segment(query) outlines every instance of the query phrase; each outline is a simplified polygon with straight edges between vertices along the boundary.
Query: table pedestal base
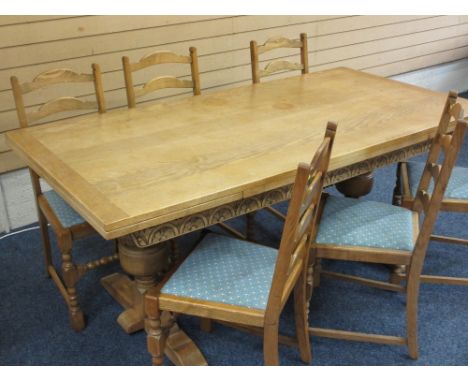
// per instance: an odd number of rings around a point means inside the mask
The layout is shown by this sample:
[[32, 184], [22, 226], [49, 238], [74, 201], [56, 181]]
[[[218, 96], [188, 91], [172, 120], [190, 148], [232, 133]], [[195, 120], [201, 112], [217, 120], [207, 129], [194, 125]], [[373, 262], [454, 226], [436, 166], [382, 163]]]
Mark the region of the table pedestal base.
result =
[[[145, 318], [143, 309], [144, 305], [142, 301], [134, 301], [135, 291], [136, 288], [133, 281], [126, 275], [119, 273], [115, 273], [101, 279], [101, 284], [107, 291], [125, 310], [118, 317], [117, 321], [122, 328], [129, 334], [144, 329], [144, 318]], [[142, 300], [142, 298], [137, 299]]]
[[358, 198], [366, 195], [371, 192], [373, 185], [373, 176], [372, 171], [346, 180], [338, 183], [335, 185], [338, 191], [347, 197]]
[[[121, 327], [129, 334], [143, 329], [145, 316], [144, 305], [145, 293], [156, 283], [156, 275], [167, 270], [168, 260], [167, 244], [163, 243], [155, 246], [144, 248], [131, 247], [119, 242], [119, 257], [123, 269], [135, 278], [134, 280], [123, 274], [116, 273], [101, 279], [101, 284], [118, 303], [125, 309], [119, 316], [117, 320]], [[166, 344], [166, 355], [174, 365], [207, 365], [207, 362], [193, 341], [180, 329], [178, 325], [174, 324], [170, 331], [169, 337]], [[163, 316], [163, 321], [169, 319]]]

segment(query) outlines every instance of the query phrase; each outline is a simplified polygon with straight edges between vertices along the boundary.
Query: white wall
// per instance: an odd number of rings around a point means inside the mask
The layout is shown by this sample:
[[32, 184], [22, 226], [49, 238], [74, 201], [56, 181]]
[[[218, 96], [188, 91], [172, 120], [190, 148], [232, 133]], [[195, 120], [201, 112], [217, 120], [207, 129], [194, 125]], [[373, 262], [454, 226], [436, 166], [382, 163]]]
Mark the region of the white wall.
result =
[[[28, 169], [22, 169], [0, 175], [0, 232], [9, 232], [9, 230], [19, 228], [37, 221], [36, 209], [34, 201], [32, 188]], [[51, 188], [46, 184], [42, 182], [42, 188], [45, 191]]]
[[[29, 174], [28, 170], [23, 170], [14, 171], [0, 175], [0, 232], [7, 232], [11, 229], [15, 229], [32, 223], [37, 220]], [[461, 60], [395, 76], [389, 78], [427, 88], [432, 90], [445, 92], [452, 89], [463, 91], [468, 89], [468, 58]], [[45, 190], [49, 188], [44, 186]]]
[[436, 91], [446, 92], [450, 90], [454, 90], [461, 92], [468, 90], [468, 58], [441, 65], [431, 67], [390, 77], [391, 78], [399, 81], [416, 85]]
[[0, 233], [3, 232], [8, 232], [10, 227], [9, 225], [9, 221], [7, 213], [6, 204], [6, 200], [4, 196], [3, 188], [1, 182], [1, 178], [0, 180]]

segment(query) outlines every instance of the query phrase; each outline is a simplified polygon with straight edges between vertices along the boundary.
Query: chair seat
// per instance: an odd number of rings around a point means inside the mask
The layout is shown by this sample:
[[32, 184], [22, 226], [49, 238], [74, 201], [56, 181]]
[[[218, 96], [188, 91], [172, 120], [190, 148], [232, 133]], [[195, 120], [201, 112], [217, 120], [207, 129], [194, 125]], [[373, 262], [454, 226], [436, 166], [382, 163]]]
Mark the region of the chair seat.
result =
[[221, 235], [209, 233], [203, 239], [162, 288], [160, 293], [173, 295], [181, 297], [228, 304], [250, 308], [265, 310], [270, 292], [278, 250], [249, 242]]
[[[468, 200], [468, 168], [460, 167], [454, 167], [445, 192], [444, 197], [446, 199], [463, 199]], [[418, 162], [407, 162], [408, 175], [410, 188], [413, 198], [415, 195], [426, 163]], [[431, 179], [431, 184], [429, 188], [429, 192], [432, 192], [433, 188], [433, 183]]]
[[53, 190], [50, 190], [43, 193], [43, 195], [48, 202], [49, 205], [54, 212], [57, 217], [64, 228], [69, 228], [75, 225], [82, 224], [86, 221], [73, 209]]
[[330, 244], [342, 246], [351, 246], [392, 249], [397, 250], [412, 251], [414, 246], [413, 233], [413, 212], [407, 209], [384, 203], [335, 196], [329, 195], [326, 200], [319, 227], [316, 240], [317, 244]]

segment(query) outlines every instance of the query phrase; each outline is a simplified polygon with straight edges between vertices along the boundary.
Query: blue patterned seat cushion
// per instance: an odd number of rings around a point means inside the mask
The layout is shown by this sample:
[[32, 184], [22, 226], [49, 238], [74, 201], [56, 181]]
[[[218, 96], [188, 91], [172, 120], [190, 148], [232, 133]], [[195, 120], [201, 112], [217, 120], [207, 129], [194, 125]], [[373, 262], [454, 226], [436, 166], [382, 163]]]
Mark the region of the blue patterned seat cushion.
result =
[[162, 293], [177, 296], [264, 310], [267, 304], [277, 257], [278, 251], [275, 249], [221, 235], [209, 233], [182, 264], [161, 290]]
[[[460, 167], [454, 167], [445, 192], [444, 197], [450, 199], [468, 199], [468, 168]], [[415, 196], [425, 165], [425, 163], [419, 162], [407, 162], [408, 174], [411, 192], [413, 197]], [[433, 182], [432, 180], [429, 188], [429, 192], [432, 192], [433, 188]]]
[[317, 235], [316, 242], [320, 244], [330, 244], [344, 246], [357, 246], [412, 251], [413, 247], [413, 226], [412, 211], [399, 207], [384, 203], [354, 199], [329, 195], [326, 200]]
[[63, 227], [68, 228], [75, 225], [85, 223], [85, 220], [60, 197], [54, 190], [50, 190], [43, 193], [44, 196], [47, 200], [50, 206], [56, 215]]

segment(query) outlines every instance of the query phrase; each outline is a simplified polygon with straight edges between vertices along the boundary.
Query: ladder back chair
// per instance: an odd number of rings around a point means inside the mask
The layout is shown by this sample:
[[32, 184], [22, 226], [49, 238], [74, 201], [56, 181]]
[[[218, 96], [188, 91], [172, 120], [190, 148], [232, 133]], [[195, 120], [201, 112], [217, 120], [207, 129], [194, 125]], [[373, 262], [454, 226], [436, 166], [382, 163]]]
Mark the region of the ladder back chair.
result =
[[[136, 107], [136, 98], [142, 97], [155, 91], [171, 88], [192, 88], [194, 95], [201, 95], [200, 85], [199, 70], [197, 50], [195, 47], [189, 47], [189, 56], [179, 55], [170, 51], [158, 51], [145, 55], [137, 62], [131, 63], [128, 56], [122, 56], [122, 62], [127, 96], [128, 108], [132, 108]], [[146, 69], [152, 66], [161, 64], [190, 64], [191, 76], [192, 80], [182, 80], [174, 76], [157, 76], [147, 81], [142, 87], [135, 89], [132, 72]], [[176, 240], [170, 240], [171, 248], [173, 253], [177, 259]]]
[[[128, 107], [132, 108], [136, 106], [136, 99], [157, 90], [168, 88], [192, 88], [194, 95], [200, 95], [200, 84], [197, 51], [195, 47], [189, 47], [190, 56], [179, 55], [170, 51], [158, 51], [144, 56], [137, 62], [131, 63], [129, 57], [126, 56], [122, 57], [123, 68], [126, 88]], [[190, 64], [192, 80], [182, 80], [173, 76], [158, 76], [146, 82], [141, 88], [135, 89], [133, 82], [132, 73], [158, 64]]]
[[[286, 71], [301, 70], [301, 74], [309, 73], [308, 54], [308, 42], [306, 33], [301, 33], [299, 39], [292, 40], [284, 37], [273, 37], [269, 39], [262, 45], [258, 45], [256, 41], [252, 40], [250, 44], [252, 79], [253, 84], [259, 83], [261, 78], [268, 76], [281, 71]], [[259, 56], [270, 51], [282, 48], [300, 48], [301, 63], [295, 63], [283, 60], [277, 60], [270, 62], [261, 70], [259, 64]], [[247, 235], [250, 239], [253, 235], [253, 220], [256, 212], [247, 214]], [[280, 220], [285, 221], [285, 215], [274, 207], [269, 206], [264, 209]]]
[[260, 330], [264, 336], [263, 345], [265, 365], [275, 365], [279, 363], [278, 347], [280, 314], [291, 293], [294, 292], [294, 303], [297, 341], [303, 362], [311, 362], [311, 352], [307, 330], [308, 326], [306, 291], [307, 266], [310, 246], [314, 239], [313, 235], [320, 198], [336, 130], [336, 124], [329, 123], [326, 130], [325, 137], [310, 164], [300, 163], [297, 170], [288, 212], [279, 250], [227, 236], [210, 233], [205, 236], [186, 259], [163, 279], [159, 285], [148, 292], [146, 296], [146, 308], [147, 318], [145, 324], [147, 335], [148, 348], [154, 365], [162, 365], [166, 339], [174, 320], [172, 313], [182, 313]]
[[[467, 125], [466, 121], [458, 120], [453, 136], [437, 130], [426, 164], [422, 180], [419, 186], [415, 200], [410, 209], [379, 202], [367, 201], [324, 194], [316, 242], [312, 249], [311, 259], [325, 259], [396, 265], [405, 265], [407, 269], [405, 286], [322, 270], [319, 274], [349, 281], [357, 282], [365, 285], [406, 294], [406, 335], [402, 337], [320, 328], [309, 328], [310, 335], [341, 339], [397, 345], [407, 345], [411, 359], [418, 359], [417, 313], [420, 282], [420, 277], [430, 237], [450, 175], [462, 143]], [[445, 154], [441, 165], [437, 163], [441, 149]], [[430, 177], [434, 183], [433, 191], [429, 193], [428, 186]]]
[[[420, 179], [419, 187], [426, 187], [430, 182], [430, 176], [424, 172], [424, 163], [412, 161], [399, 163], [397, 169], [397, 184], [395, 188], [394, 199], [394, 204], [410, 209], [415, 201], [415, 196], [419, 192], [418, 183]], [[440, 210], [450, 212], [457, 212], [468, 213], [468, 168], [460, 167], [455, 166], [443, 198]], [[461, 106], [457, 101], [457, 93], [451, 90], [447, 98], [446, 104], [439, 123], [438, 131], [443, 134], [448, 132], [451, 120], [463, 119], [464, 112]], [[421, 275], [421, 281], [433, 283], [463, 285], [468, 285], [468, 278], [431, 275]], [[455, 244], [468, 245], [468, 240], [466, 239], [436, 235], [431, 235], [432, 240]], [[405, 275], [396, 273], [391, 277], [396, 281], [401, 280]], [[434, 151], [433, 155], [437, 155]]]
[[[79, 305], [76, 287], [78, 281], [87, 271], [111, 262], [117, 259], [117, 255], [103, 257], [97, 260], [81, 264], [74, 263], [72, 256], [72, 246], [74, 240], [96, 233], [94, 229], [53, 190], [43, 191], [41, 187], [40, 177], [33, 169], [29, 169], [37, 208], [40, 229], [44, 250], [47, 273], [53, 280], [68, 305], [71, 327], [77, 331], [82, 330], [85, 326], [84, 314]], [[68, 69], [62, 69], [50, 70], [40, 74], [30, 82], [20, 83], [17, 77], [11, 77], [11, 83], [20, 127], [25, 128], [51, 115], [59, 113], [80, 110], [93, 109], [103, 114], [106, 110], [100, 67], [96, 64], [92, 64], [92, 74], [80, 74]], [[23, 95], [40, 89], [47, 88], [53, 85], [73, 83], [88, 83], [93, 83], [96, 101], [88, 101], [73, 97], [60, 97], [44, 103], [37, 110], [30, 112], [26, 111]], [[61, 265], [60, 269], [53, 264], [48, 228], [49, 223], [57, 238], [57, 242], [61, 255]]]
[[[301, 70], [302, 74], [309, 73], [307, 34], [302, 32], [299, 39], [292, 40], [284, 37], [273, 37], [269, 39], [262, 45], [258, 45], [256, 41], [252, 40], [250, 43], [252, 77], [253, 84], [259, 83], [261, 78], [271, 75], [277, 72], [284, 71]], [[259, 66], [259, 55], [260, 55], [278, 48], [300, 48], [301, 61], [299, 64], [284, 60], [276, 60], [269, 63], [261, 70]]]
[[[197, 50], [194, 46], [189, 48], [190, 56], [179, 55], [170, 51], [157, 51], [144, 56], [137, 63], [131, 63], [128, 56], [122, 57], [123, 68], [125, 81], [128, 105], [129, 108], [136, 107], [136, 98], [141, 97], [155, 91], [170, 88], [192, 88], [194, 95], [201, 95]], [[138, 89], [134, 88], [132, 73], [155, 65], [164, 64], [190, 64], [192, 80], [183, 80], [179, 79], [174, 76], [161, 76], [151, 79]], [[225, 223], [220, 222], [217, 225], [224, 230], [240, 238], [245, 238], [245, 235], [236, 230]], [[171, 240], [172, 252], [177, 252], [175, 240]]]

